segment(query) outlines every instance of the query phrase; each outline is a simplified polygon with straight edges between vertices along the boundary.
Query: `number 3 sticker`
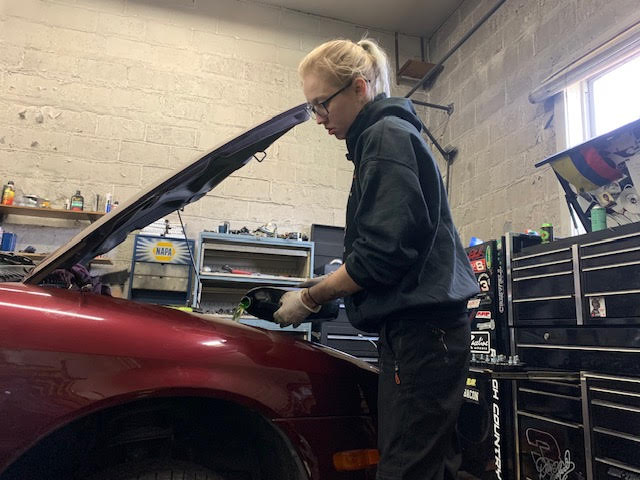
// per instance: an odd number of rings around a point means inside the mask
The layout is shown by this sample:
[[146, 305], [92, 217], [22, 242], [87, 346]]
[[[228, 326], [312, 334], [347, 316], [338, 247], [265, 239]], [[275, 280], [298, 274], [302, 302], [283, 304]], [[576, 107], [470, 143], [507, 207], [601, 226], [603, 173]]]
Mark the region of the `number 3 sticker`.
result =
[[484, 273], [480, 274], [477, 279], [481, 291], [484, 292], [489, 292], [490, 290], [490, 279], [488, 274]]

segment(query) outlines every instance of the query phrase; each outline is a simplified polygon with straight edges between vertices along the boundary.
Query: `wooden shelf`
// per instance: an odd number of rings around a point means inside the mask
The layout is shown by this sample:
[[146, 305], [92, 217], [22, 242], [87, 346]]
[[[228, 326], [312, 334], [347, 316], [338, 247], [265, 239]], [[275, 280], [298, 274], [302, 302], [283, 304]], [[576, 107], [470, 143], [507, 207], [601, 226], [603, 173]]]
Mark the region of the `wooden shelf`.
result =
[[428, 71], [435, 67], [435, 64], [413, 59], [408, 59], [405, 63], [398, 71], [397, 74], [398, 77], [414, 79], [418, 80], [422, 78], [426, 75]]
[[83, 211], [76, 211], [60, 209], [30, 207], [7, 205], [0, 205], [0, 222], [7, 215], [17, 215], [50, 218], [55, 218], [75, 220], [86, 220], [93, 222], [105, 215], [105, 212]]
[[[0, 253], [9, 255], [13, 254], [27, 258], [31, 259], [36, 263], [40, 262], [50, 254], [48, 253], [35, 253], [15, 252], [10, 252], [0, 251]], [[103, 257], [97, 257], [89, 262], [90, 264], [103, 265], [113, 265], [113, 262], [109, 258]]]

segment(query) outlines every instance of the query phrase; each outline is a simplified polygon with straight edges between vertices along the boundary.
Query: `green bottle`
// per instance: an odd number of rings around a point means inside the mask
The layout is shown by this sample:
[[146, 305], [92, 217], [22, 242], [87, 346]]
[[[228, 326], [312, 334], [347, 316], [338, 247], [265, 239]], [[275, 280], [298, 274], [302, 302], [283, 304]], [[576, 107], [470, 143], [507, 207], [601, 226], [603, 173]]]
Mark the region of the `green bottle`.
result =
[[73, 211], [82, 211], [84, 206], [84, 199], [80, 192], [80, 190], [77, 190], [75, 196], [74, 194], [71, 198], [70, 205], [70, 209]]
[[590, 214], [591, 218], [591, 228], [592, 232], [603, 230], [607, 228], [606, 215], [606, 209], [599, 205], [595, 205], [591, 210]]

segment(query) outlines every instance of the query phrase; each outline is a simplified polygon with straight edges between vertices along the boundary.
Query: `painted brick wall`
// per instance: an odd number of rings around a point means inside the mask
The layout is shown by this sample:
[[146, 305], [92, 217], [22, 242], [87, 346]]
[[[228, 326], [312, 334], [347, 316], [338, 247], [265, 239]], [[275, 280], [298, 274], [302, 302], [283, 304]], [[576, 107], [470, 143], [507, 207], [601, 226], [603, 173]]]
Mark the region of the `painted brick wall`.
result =
[[[139, 0], [0, 0], [0, 183], [13, 178], [22, 193], [37, 193], [60, 205], [79, 188], [90, 206], [96, 193], [112, 192], [120, 201], [228, 137], [303, 100], [295, 67], [304, 54], [323, 40], [338, 37], [361, 38], [365, 28], [245, 1]], [[548, 74], [606, 40], [639, 17], [635, 0], [509, 0], [445, 64], [445, 69], [430, 92], [416, 97], [443, 104], [455, 103], [453, 116], [434, 110], [422, 111], [426, 122], [443, 145], [454, 145], [460, 152], [450, 174], [452, 210], [465, 242], [471, 234], [490, 239], [507, 230], [523, 230], [551, 220], [561, 235], [568, 233], [568, 214], [557, 183], [549, 170], [536, 171], [532, 164], [563, 147], [555, 133], [561, 119], [554, 117], [553, 101], [540, 106], [528, 103], [528, 94]], [[255, 227], [272, 220], [283, 230], [308, 230], [311, 223], [342, 225], [352, 166], [344, 159], [345, 147], [309, 122], [282, 138], [270, 151], [267, 161], [244, 168], [201, 201], [187, 208], [184, 215], [190, 236], [204, 229], [214, 229], [223, 220], [231, 221], [232, 228]], [[429, 58], [436, 62], [493, 4], [493, 0], [466, 0], [429, 41]], [[19, 246], [33, 244], [40, 250], [51, 250], [83, 226], [63, 221], [51, 222], [61, 228], [39, 227], [37, 236], [22, 224], [34, 221], [11, 216], [8, 227], [19, 233]], [[417, 38], [401, 37], [400, 61], [419, 53]], [[393, 35], [369, 30], [392, 54]], [[120, 257], [125, 261], [130, 250], [125, 246]], [[409, 86], [401, 85], [395, 92], [401, 95]]]
[[[111, 193], [121, 201], [236, 133], [304, 101], [296, 71], [299, 60], [318, 43], [336, 37], [359, 39], [367, 29], [241, 0], [0, 0], [0, 182], [14, 180], [22, 193], [32, 193], [48, 198], [58, 207], [79, 188], [89, 208], [97, 194]], [[308, 122], [288, 134], [269, 150], [267, 161], [243, 168], [205, 198], [186, 209], [184, 216], [190, 237], [205, 229], [215, 229], [222, 220], [230, 221], [232, 228], [256, 227], [273, 220], [281, 231], [309, 231], [311, 223], [342, 225], [352, 170], [344, 156], [345, 144], [327, 136], [324, 130]], [[19, 233], [19, 248], [31, 243], [41, 251], [53, 249], [83, 225], [57, 220], [58, 228], [40, 227], [36, 236], [33, 228], [19, 225], [33, 220], [11, 216], [5, 226]], [[400, 36], [400, 60], [419, 55], [419, 41], [415, 38]], [[368, 31], [393, 54], [393, 34]], [[119, 258], [125, 261], [131, 250], [125, 245]]]
[[[495, 238], [505, 231], [523, 231], [527, 228], [537, 229], [543, 222], [552, 222], [561, 236], [569, 234], [569, 213], [558, 183], [550, 168], [536, 169], [533, 164], [564, 148], [564, 139], [555, 136], [564, 119], [554, 116], [553, 100], [535, 105], [528, 102], [528, 95], [544, 78], [610, 38], [640, 18], [637, 0], [507, 0], [485, 24], [445, 63], [445, 69], [430, 93], [432, 101], [455, 104], [456, 109], [442, 133], [444, 142], [459, 147], [460, 153], [451, 170], [451, 201], [455, 219], [464, 240], [473, 235], [486, 239]], [[495, 4], [495, 0], [466, 0], [429, 41], [430, 58], [437, 61]], [[429, 113], [429, 124], [437, 124], [443, 114]]]

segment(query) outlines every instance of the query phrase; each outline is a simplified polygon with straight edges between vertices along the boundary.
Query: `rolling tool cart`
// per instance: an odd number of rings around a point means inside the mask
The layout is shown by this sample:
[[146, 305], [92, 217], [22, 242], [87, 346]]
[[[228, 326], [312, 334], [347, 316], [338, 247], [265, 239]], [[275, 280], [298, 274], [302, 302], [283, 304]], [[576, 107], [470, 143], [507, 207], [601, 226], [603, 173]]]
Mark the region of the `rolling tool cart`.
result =
[[192, 261], [195, 245], [194, 241], [189, 239], [137, 234], [134, 239], [134, 245], [129, 278], [128, 299], [149, 303], [168, 305], [179, 305], [183, 306], [189, 304], [193, 271], [193, 265]]

